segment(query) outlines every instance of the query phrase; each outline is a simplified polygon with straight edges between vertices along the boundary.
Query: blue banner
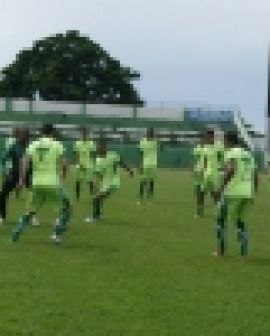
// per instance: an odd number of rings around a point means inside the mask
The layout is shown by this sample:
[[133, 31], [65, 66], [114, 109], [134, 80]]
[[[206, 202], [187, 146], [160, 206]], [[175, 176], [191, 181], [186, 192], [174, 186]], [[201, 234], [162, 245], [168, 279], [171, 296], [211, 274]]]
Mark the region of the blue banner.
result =
[[213, 111], [215, 110], [192, 109], [186, 109], [185, 112], [185, 119], [188, 120], [202, 122], [233, 122], [234, 120], [234, 113], [233, 111], [225, 110]]

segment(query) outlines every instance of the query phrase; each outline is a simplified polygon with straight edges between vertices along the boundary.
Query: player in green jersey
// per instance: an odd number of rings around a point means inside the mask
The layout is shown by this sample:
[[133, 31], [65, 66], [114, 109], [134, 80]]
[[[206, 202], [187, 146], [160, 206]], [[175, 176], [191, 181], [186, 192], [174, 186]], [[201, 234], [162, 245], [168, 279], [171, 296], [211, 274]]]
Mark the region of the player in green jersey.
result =
[[215, 195], [215, 191], [221, 183], [221, 174], [220, 170], [223, 165], [224, 151], [221, 147], [219, 143], [217, 145], [215, 142], [214, 130], [208, 130], [205, 135], [204, 154], [204, 167], [203, 186], [205, 196], [208, 192], [212, 197], [216, 203]]
[[[16, 139], [18, 136], [19, 129], [17, 127], [12, 129], [12, 135], [7, 138], [6, 137], [5, 144], [5, 152], [8, 152], [11, 147], [16, 141]], [[9, 171], [12, 167], [12, 162], [9, 160], [10, 161], [6, 161], [5, 164], [3, 172], [4, 175], [7, 175]]]
[[[4, 158], [8, 157], [7, 156], [7, 154], [11, 148], [15, 143], [16, 142], [19, 135], [20, 129], [17, 127], [16, 127], [12, 129], [12, 133], [5, 141], [5, 151]], [[4, 160], [4, 162], [2, 162], [2, 179], [4, 180], [9, 174], [12, 169], [12, 160]], [[20, 192], [19, 188], [16, 188], [15, 190], [17, 200], [19, 197]]]
[[107, 159], [110, 163], [110, 183], [111, 189], [117, 191], [120, 187], [120, 168], [124, 169], [125, 170], [129, 173], [130, 177], [133, 177], [133, 170], [126, 165], [123, 160], [121, 156], [115, 151], [108, 151], [106, 157]]
[[204, 152], [203, 135], [201, 135], [200, 140], [200, 142], [194, 147], [193, 152], [193, 173], [194, 187], [194, 191], [196, 199], [196, 217], [202, 217], [204, 213], [204, 179], [203, 181], [204, 173]]
[[217, 250], [214, 255], [223, 256], [226, 251], [226, 228], [228, 220], [229, 219], [234, 222], [237, 228], [237, 238], [240, 244], [240, 252], [241, 256], [246, 256], [248, 252], [248, 240], [246, 222], [246, 214], [248, 206], [258, 188], [258, 180], [254, 160], [251, 153], [242, 147], [239, 139], [237, 133], [233, 132], [229, 132], [226, 136], [225, 143], [228, 149], [224, 159], [225, 166], [224, 171], [224, 180], [218, 191], [216, 191], [216, 196], [220, 199], [219, 208], [216, 224], [217, 230]]
[[26, 154], [22, 160], [19, 183], [21, 186], [25, 184], [27, 168], [31, 160], [32, 164], [32, 188], [28, 205], [25, 214], [20, 217], [12, 232], [12, 241], [15, 242], [19, 240], [20, 235], [24, 229], [29, 223], [31, 219], [44, 204], [50, 204], [50, 210], [58, 212], [58, 219], [54, 228], [54, 232], [51, 238], [54, 242], [59, 243], [61, 240], [61, 236], [66, 230], [66, 226], [70, 218], [71, 212], [71, 204], [61, 185], [61, 180], [66, 176], [66, 165], [64, 159], [63, 160], [64, 149], [62, 144], [53, 138], [54, 130], [53, 126], [50, 124], [44, 124], [42, 130], [42, 136], [37, 140], [32, 142], [26, 150]]
[[100, 220], [103, 206], [104, 200], [110, 197], [114, 192], [120, 188], [120, 168], [124, 169], [129, 173], [132, 178], [133, 172], [123, 161], [120, 155], [114, 151], [107, 151], [106, 139], [100, 139], [99, 143], [98, 154], [96, 159], [95, 172], [96, 178], [94, 190], [95, 190], [93, 200], [93, 213], [92, 217], [88, 217], [84, 220], [87, 222], [95, 222]]
[[139, 196], [138, 205], [143, 201], [146, 195], [148, 200], [152, 199], [154, 194], [154, 183], [156, 175], [157, 170], [158, 148], [158, 143], [154, 136], [154, 131], [152, 127], [147, 130], [147, 136], [141, 140], [139, 145], [140, 155], [140, 181]]
[[95, 162], [96, 148], [94, 141], [87, 139], [87, 129], [82, 127], [81, 134], [81, 139], [75, 142], [74, 151], [76, 158], [76, 182], [75, 186], [76, 194], [76, 198], [78, 201], [80, 197], [81, 185], [84, 182], [90, 183], [89, 184], [90, 193], [92, 194], [93, 190], [94, 166]]

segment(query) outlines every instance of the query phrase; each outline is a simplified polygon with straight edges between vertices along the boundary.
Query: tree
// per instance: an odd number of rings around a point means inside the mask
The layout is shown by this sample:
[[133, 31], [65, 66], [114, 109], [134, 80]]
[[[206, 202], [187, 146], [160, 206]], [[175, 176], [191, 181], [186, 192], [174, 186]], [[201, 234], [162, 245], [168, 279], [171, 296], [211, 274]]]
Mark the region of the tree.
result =
[[35, 91], [39, 91], [40, 95], [44, 100], [75, 101], [84, 101], [92, 103], [127, 104], [136, 104], [141, 105], [142, 101], [133, 86], [132, 82], [140, 78], [139, 73], [133, 70], [128, 67], [122, 66], [118, 60], [110, 56], [102, 47], [85, 36], [80, 36], [79, 31], [68, 31], [64, 34], [59, 34], [34, 42], [32, 49], [25, 49], [19, 53], [15, 61], [0, 72], [0, 96], [19, 97], [32, 97]]

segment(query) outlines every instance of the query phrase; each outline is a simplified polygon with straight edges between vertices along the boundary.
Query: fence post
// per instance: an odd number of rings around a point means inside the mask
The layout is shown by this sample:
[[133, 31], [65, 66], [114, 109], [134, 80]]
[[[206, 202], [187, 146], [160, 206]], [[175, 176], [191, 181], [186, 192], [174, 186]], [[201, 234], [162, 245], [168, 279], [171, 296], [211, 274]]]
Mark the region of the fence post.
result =
[[32, 98], [30, 98], [29, 101], [29, 114], [33, 114], [33, 107], [34, 103]]

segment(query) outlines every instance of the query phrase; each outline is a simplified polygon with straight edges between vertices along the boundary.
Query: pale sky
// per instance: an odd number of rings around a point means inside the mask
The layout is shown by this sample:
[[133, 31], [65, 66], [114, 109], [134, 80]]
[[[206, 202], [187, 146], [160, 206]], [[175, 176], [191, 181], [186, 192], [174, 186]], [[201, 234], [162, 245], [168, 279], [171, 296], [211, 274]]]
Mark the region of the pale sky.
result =
[[82, 34], [88, 35], [124, 64], [132, 67], [141, 73], [141, 79], [138, 86], [141, 95], [146, 102], [183, 103], [201, 103], [239, 106], [246, 120], [255, 124], [257, 129], [264, 130], [267, 82], [267, 52], [270, 28], [270, 0], [111, 0], [0, 0], [0, 39], [1, 43], [0, 68], [13, 61], [17, 52], [25, 47], [31, 47], [33, 41], [56, 33], [72, 29], [80, 30]]

